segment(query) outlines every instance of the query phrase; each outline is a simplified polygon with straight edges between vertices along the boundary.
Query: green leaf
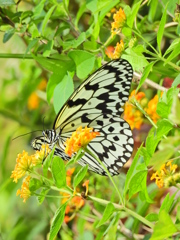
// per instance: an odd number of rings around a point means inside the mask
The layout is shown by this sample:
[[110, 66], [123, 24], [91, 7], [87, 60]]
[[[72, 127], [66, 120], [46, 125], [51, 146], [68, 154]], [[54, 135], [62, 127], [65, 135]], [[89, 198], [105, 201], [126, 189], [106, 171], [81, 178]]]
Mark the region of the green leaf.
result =
[[172, 109], [171, 107], [171, 112], [168, 117], [169, 117], [169, 121], [170, 119], [173, 123], [177, 124], [180, 124], [180, 110], [179, 112], [180, 106], [180, 102], [178, 98], [177, 97], [176, 95], [173, 100]]
[[64, 77], [67, 73], [68, 71], [71, 72], [73, 71], [75, 66], [73, 61], [67, 57], [62, 55], [61, 57], [65, 59], [64, 60], [62, 59], [57, 60], [55, 59], [50, 59], [52, 58], [47, 59], [42, 57], [38, 57], [34, 55], [33, 56], [35, 59], [37, 61], [45, 68], [52, 72], [54, 72], [51, 76], [48, 82], [47, 89], [47, 100], [49, 104], [52, 97], [56, 86]]
[[77, 39], [74, 39], [70, 41], [66, 41], [62, 43], [64, 51], [67, 51], [69, 49], [76, 48], [80, 45], [86, 40], [86, 36], [85, 32], [84, 32], [80, 34]]
[[42, 191], [41, 191], [39, 196], [37, 197], [39, 204], [42, 204], [46, 196], [46, 195], [49, 191], [49, 189], [42, 189]]
[[45, 46], [43, 52], [43, 56], [45, 57], [49, 57], [51, 53], [53, 47], [54, 41], [55, 40], [50, 40], [52, 41], [48, 41], [48, 42]]
[[140, 81], [138, 85], [137, 90], [141, 89], [140, 88], [143, 84], [148, 76], [150, 72], [151, 70], [152, 72], [152, 68], [155, 63], [156, 62], [152, 62], [145, 67], [142, 75]]
[[127, 24], [131, 29], [133, 26], [134, 21], [137, 16], [138, 11], [140, 7], [142, 1], [143, 0], [139, 1], [133, 5], [131, 13], [128, 17], [127, 20]]
[[3, 43], [6, 43], [14, 34], [16, 30], [13, 28], [12, 28], [7, 31], [5, 33], [3, 37]]
[[12, 5], [15, 5], [16, 4], [14, 0], [0, 0], [0, 6], [5, 7]]
[[78, 185], [84, 178], [86, 174], [88, 169], [88, 165], [87, 165], [83, 167], [82, 167], [78, 173], [76, 175], [73, 180], [73, 186], [75, 189]]
[[144, 67], [146, 67], [148, 65], [148, 61], [146, 59], [143, 55], [144, 54], [139, 54], [139, 51], [137, 54], [136, 50], [138, 50], [133, 48], [129, 48], [125, 50], [125, 53], [128, 53], [126, 54], [122, 54], [122, 58], [127, 60], [133, 67], [134, 71], [143, 71]]
[[164, 199], [160, 207], [159, 213], [160, 215], [161, 211], [166, 211], [166, 213], [169, 213], [172, 207], [176, 194], [175, 192], [171, 197], [169, 194], [169, 192]]
[[42, 187], [42, 183], [39, 179], [33, 178], [31, 178], [29, 184], [29, 189], [32, 193], [33, 192], [37, 190], [41, 187]]
[[[60, 77], [57, 81], [56, 79], [56, 83], [60, 82], [61, 78], [61, 76], [64, 76], [67, 72], [68, 71], [70, 72], [74, 70], [74, 64], [72, 60], [68, 57], [64, 55], [60, 55], [59, 58], [60, 59], [46, 58], [32, 54], [33, 58], [39, 63], [46, 69], [54, 73], [58, 76], [59, 75]], [[63, 71], [63, 75], [62, 73]]]
[[98, 19], [99, 23], [101, 23], [104, 19], [107, 14], [108, 13], [109, 13], [111, 9], [115, 7], [119, 2], [119, 0], [112, 0], [114, 1], [108, 0], [107, 2], [103, 1], [99, 1], [98, 3], [102, 2], [101, 3], [105, 2], [103, 3], [105, 4], [101, 7], [101, 11], [100, 11]]
[[157, 114], [163, 118], [168, 118], [169, 114], [170, 114], [173, 102], [174, 97], [178, 95], [179, 90], [178, 89], [174, 87], [175, 88], [171, 88], [166, 92], [164, 92], [157, 105], [157, 111], [156, 109]]
[[168, 57], [165, 62], [165, 64], [169, 62], [173, 59], [179, 55], [180, 49], [180, 41], [175, 47], [172, 52]]
[[161, 150], [155, 152], [149, 162], [148, 166], [153, 166], [153, 169], [156, 170], [160, 169], [160, 168], [164, 162], [165, 163], [168, 160], [174, 155], [175, 151], [174, 147], [170, 146], [165, 149]]
[[157, 127], [159, 128], [155, 129], [153, 128], [149, 131], [148, 136], [146, 139], [146, 148], [142, 148], [142, 154], [144, 157], [147, 166], [148, 165], [149, 165], [150, 158], [152, 157], [154, 153], [157, 146], [157, 145], [162, 138], [163, 136], [167, 135], [167, 134], [173, 127], [171, 123], [166, 119], [162, 119], [164, 120], [159, 120], [157, 123]]
[[78, 10], [77, 15], [76, 13], [75, 23], [74, 23], [76, 27], [77, 29], [78, 27], [78, 23], [81, 17], [84, 13], [86, 8], [86, 3], [83, 3]]
[[168, 54], [174, 50], [174, 48], [176, 48], [180, 41], [179, 37], [178, 39], [177, 37], [176, 39], [172, 41], [170, 46], [167, 48], [166, 52], [165, 52], [163, 57], [164, 57]]
[[166, 119], [161, 119], [163, 120], [159, 120], [157, 123], [157, 128], [158, 126], [157, 131], [157, 141], [160, 140], [161, 140], [162, 136], [167, 135], [169, 132], [173, 127], [172, 123]]
[[55, 146], [51, 152], [50, 152], [46, 158], [43, 163], [43, 174], [46, 178], [47, 177], [48, 169], [50, 165], [54, 155]]
[[156, 13], [158, 9], [157, 5], [158, 7], [158, 1], [156, 0], [151, 0], [148, 13], [148, 19], [150, 22], [154, 22], [155, 20]]
[[155, 222], [159, 220], [159, 218], [158, 214], [154, 213], [149, 213], [151, 214], [148, 214], [145, 218], [150, 221], [153, 222]]
[[157, 42], [159, 50], [160, 55], [161, 53], [161, 43], [163, 35], [165, 23], [166, 23], [166, 19], [167, 13], [166, 15], [167, 8], [167, 4], [166, 6], [163, 13], [159, 26], [157, 34]]
[[60, 188], [66, 186], [66, 176], [65, 165], [62, 159], [56, 156], [55, 156], [53, 160], [51, 170], [52, 168], [52, 173], [54, 181], [57, 187]]
[[159, 220], [155, 225], [153, 233], [151, 237], [151, 240], [160, 240], [165, 239], [172, 236], [177, 230], [177, 229], [171, 219], [168, 213], [167, 214], [165, 210], [162, 210], [159, 215]]
[[99, 36], [100, 29], [100, 25], [98, 21], [95, 23], [95, 26], [93, 30], [92, 35], [93, 36], [96, 41]]
[[177, 87], [180, 83], [180, 74], [178, 74], [178, 75], [174, 80], [172, 84], [172, 87]]
[[[103, 235], [104, 236], [106, 236], [107, 233], [111, 232], [111, 229], [115, 226], [117, 229], [117, 225], [121, 216], [121, 213], [117, 212], [114, 214], [114, 216], [108, 225], [107, 229], [106, 230]], [[112, 235], [111, 236], [112, 238]]]
[[53, 5], [48, 11], [46, 14], [44, 19], [42, 23], [42, 27], [41, 31], [42, 35], [45, 35], [45, 29], [48, 22], [53, 12], [56, 7], [56, 5]]
[[54, 240], [60, 229], [64, 219], [66, 207], [67, 204], [66, 203], [64, 204], [57, 209], [53, 218], [50, 229], [49, 240]]
[[98, 0], [92, 0], [94, 1], [90, 0], [87, 0], [86, 3], [86, 8], [92, 12], [92, 13], [96, 12], [97, 8], [97, 6]]
[[66, 74], [65, 76], [59, 84], [55, 87], [54, 91], [54, 95], [53, 97], [54, 101], [53, 102], [55, 111], [57, 114], [63, 105], [73, 92], [74, 90], [73, 80], [69, 74], [69, 72], [67, 76]]
[[140, 171], [135, 174], [131, 179], [129, 186], [130, 186], [129, 191], [129, 199], [136, 193], [142, 191], [144, 194], [146, 198], [147, 203], [148, 202], [152, 202], [152, 201], [149, 197], [147, 191], [146, 183], [147, 179], [147, 172], [149, 171], [145, 170], [144, 171]]
[[34, 39], [31, 41], [30, 42], [28, 46], [24, 55], [24, 59], [25, 58], [27, 53], [38, 43], [38, 39]]
[[32, 40], [36, 40], [39, 41], [39, 39], [35, 39], [39, 37], [39, 35], [40, 35], [37, 27], [36, 24], [35, 24], [32, 22], [31, 22], [28, 28], [29, 33], [30, 33], [32, 38], [36, 38]]
[[127, 173], [126, 178], [124, 190], [123, 195], [124, 193], [124, 197], [125, 196], [129, 188], [130, 181], [132, 177], [134, 172], [135, 172], [135, 169], [137, 165], [138, 161], [141, 151], [143, 144], [139, 147], [138, 151], [137, 151], [135, 156], [129, 169]]
[[104, 223], [110, 219], [115, 209], [114, 205], [110, 202], [110, 204], [109, 202], [105, 209], [103, 215], [101, 219], [96, 227], [97, 228], [104, 224]]
[[82, 157], [85, 153], [81, 147], [76, 154], [77, 155], [75, 155], [71, 158], [72, 159], [68, 161], [65, 167], [66, 167], [66, 170], [68, 166], [75, 163], [82, 158]]
[[92, 54], [88, 52], [79, 50], [72, 50], [74, 51], [70, 51], [68, 55], [74, 61], [76, 66], [76, 70], [77, 76], [81, 79], [83, 79], [88, 76], [88, 75], [93, 69], [95, 61], [95, 56]]
[[43, 12], [44, 4], [46, 1], [47, 0], [41, 0], [38, 5], [35, 6], [33, 10], [34, 14], [33, 13], [33, 18], [34, 20], [39, 18], [39, 15], [40, 17], [42, 10]]

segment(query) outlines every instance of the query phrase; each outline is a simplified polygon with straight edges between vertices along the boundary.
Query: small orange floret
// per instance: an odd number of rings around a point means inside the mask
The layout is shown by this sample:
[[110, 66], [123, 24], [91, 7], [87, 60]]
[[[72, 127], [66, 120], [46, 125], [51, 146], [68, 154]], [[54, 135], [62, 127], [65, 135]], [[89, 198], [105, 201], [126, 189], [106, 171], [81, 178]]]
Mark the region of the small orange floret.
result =
[[28, 100], [28, 104], [27, 105], [29, 110], [33, 110], [38, 108], [39, 106], [39, 98], [35, 92], [34, 92], [29, 96]]
[[65, 149], [65, 153], [71, 157], [73, 153], [77, 152], [81, 147], [85, 147], [91, 140], [97, 136], [101, 135], [100, 134], [99, 132], [92, 132], [93, 128], [89, 128], [85, 127], [83, 130], [81, 126], [80, 126], [72, 135], [65, 143], [66, 147]]
[[30, 176], [27, 176], [23, 181], [23, 183], [21, 187], [21, 191], [20, 189], [18, 189], [16, 195], [18, 196], [19, 194], [22, 199], [23, 197], [23, 202], [27, 202], [26, 201], [31, 195], [31, 193], [29, 189]]
[[82, 185], [83, 187], [87, 187], [86, 188], [85, 196], [87, 196], [89, 187], [89, 180], [86, 180]]
[[105, 54], [111, 59], [113, 59], [114, 50], [115, 50], [114, 46], [108, 46], [105, 51]]
[[154, 98], [149, 101], [148, 106], [145, 110], [155, 123], [156, 123], [159, 118], [160, 118], [158, 114], [156, 112], [158, 100], [158, 95], [155, 95]]

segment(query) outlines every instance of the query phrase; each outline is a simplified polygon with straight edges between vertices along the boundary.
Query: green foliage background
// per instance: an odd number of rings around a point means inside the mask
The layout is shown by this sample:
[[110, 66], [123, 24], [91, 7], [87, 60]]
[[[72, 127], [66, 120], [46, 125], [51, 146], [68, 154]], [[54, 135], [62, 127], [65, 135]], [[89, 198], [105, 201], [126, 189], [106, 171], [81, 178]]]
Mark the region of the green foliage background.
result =
[[[156, 170], [169, 159], [177, 157], [176, 164], [179, 164], [179, 143], [180, 137], [179, 126], [180, 122], [178, 92], [177, 87], [180, 83], [179, 66], [180, 41], [179, 8], [176, 4], [180, 4], [179, 0], [124, 1], [96, 0], [70, 1], [66, 0], [62, 1], [45, 0], [41, 1], [6, 1], [0, 0], [0, 58], [1, 70], [0, 93], [0, 111], [1, 145], [0, 154], [1, 158], [0, 177], [0, 238], [5, 239], [48, 239], [51, 222], [56, 211], [56, 216], [51, 227], [51, 240], [62, 223], [62, 227], [56, 239], [164, 239], [170, 238], [179, 239], [180, 225], [180, 213], [178, 188], [160, 189], [150, 180], [151, 166]], [[129, 171], [124, 169], [119, 176], [113, 178], [118, 191], [112, 187], [109, 179], [92, 173], [87, 173], [85, 179], [89, 179], [89, 198], [72, 222], [65, 224], [63, 220], [65, 205], [60, 206], [59, 198], [46, 198], [42, 204], [38, 204], [36, 197], [32, 197], [24, 204], [19, 197], [16, 197], [16, 191], [20, 188], [21, 183], [12, 183], [10, 176], [15, 164], [16, 155], [24, 149], [31, 154], [30, 141], [37, 133], [30, 134], [12, 141], [13, 137], [36, 130], [42, 130], [44, 121], [44, 128], [51, 128], [56, 115], [61, 107], [76, 87], [89, 75], [109, 59], [105, 53], [106, 47], [115, 45], [122, 37], [126, 48], [121, 57], [130, 61], [140, 82], [132, 84], [132, 88], [141, 89], [150, 98], [159, 91], [165, 89], [161, 87], [164, 77], [174, 79], [173, 83], [168, 92], [164, 93], [157, 106], [157, 111], [161, 119], [156, 124], [146, 115], [151, 130], [136, 134], [142, 138], [141, 142], [146, 139], [145, 145], [140, 146], [134, 158]], [[112, 14], [108, 15], [113, 7], [119, 10], [119, 6], [124, 9], [127, 19], [121, 33], [112, 38], [111, 31]], [[40, 103], [37, 109], [31, 110], [27, 107], [30, 96], [35, 90], [40, 99]], [[48, 80], [46, 92], [37, 88], [42, 79]], [[130, 42], [135, 36], [137, 40], [134, 46], [129, 46]], [[118, 190], [122, 194], [123, 200], [119, 205]], [[133, 103], [144, 113], [140, 106], [135, 102]], [[76, 165], [76, 173], [82, 168]], [[152, 81], [147, 83], [147, 77]]]

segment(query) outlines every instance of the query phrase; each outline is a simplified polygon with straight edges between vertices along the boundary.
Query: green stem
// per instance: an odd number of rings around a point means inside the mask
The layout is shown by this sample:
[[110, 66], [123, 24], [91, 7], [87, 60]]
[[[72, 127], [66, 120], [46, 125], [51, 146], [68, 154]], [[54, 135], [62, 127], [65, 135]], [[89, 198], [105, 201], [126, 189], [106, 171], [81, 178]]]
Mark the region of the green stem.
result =
[[9, 58], [24, 59], [34, 59], [31, 54], [12, 54], [0, 53], [0, 58]]
[[106, 167], [100, 160], [100, 159], [93, 154], [89, 149], [85, 148], [85, 151], [90, 154], [93, 158], [95, 158], [98, 162], [103, 168], [107, 174], [111, 181], [119, 196], [121, 204], [124, 204], [122, 196], [113, 179]]
[[[140, 215], [133, 211], [125, 207], [125, 206], [114, 203], [111, 202], [114, 205], [115, 209], [122, 211], [124, 211], [133, 217], [139, 220], [139, 221], [153, 229], [154, 228], [154, 224], [149, 221]], [[110, 202], [108, 201], [103, 199], [95, 198], [97, 197], [88, 196], [88, 199], [94, 201], [95, 201], [102, 205], [106, 205], [105, 206], [109, 204]]]
[[134, 29], [130, 28], [133, 32], [147, 44], [157, 55], [158, 57], [159, 55], [159, 54], [155, 48], [144, 38], [143, 38], [141, 34], [140, 34]]
[[55, 186], [51, 186], [50, 188], [55, 191], [67, 193], [71, 195], [73, 194], [73, 190], [68, 190], [70, 189], [66, 187], [62, 188], [58, 188]]
[[149, 121], [157, 130], [158, 127], [157, 126], [145, 111], [134, 97], [133, 99], [131, 99], [130, 103], [134, 105], [136, 107], [138, 108], [136, 109], [139, 109]]

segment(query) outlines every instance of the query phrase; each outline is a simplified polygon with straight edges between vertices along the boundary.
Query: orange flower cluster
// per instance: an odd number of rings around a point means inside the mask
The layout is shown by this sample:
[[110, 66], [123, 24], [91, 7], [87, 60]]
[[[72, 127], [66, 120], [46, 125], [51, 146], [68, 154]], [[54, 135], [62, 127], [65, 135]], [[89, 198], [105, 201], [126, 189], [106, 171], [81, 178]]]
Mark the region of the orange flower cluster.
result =
[[119, 11], [116, 12], [113, 16], [114, 21], [111, 25], [111, 30], [112, 36], [116, 34], [120, 31], [124, 24], [126, 20], [126, 16], [124, 12], [124, 9], [123, 11], [121, 7], [119, 10]]
[[114, 59], [119, 59], [121, 56], [124, 50], [124, 43], [122, 39], [120, 42], [121, 43], [117, 43], [115, 48], [112, 46], [108, 46], [105, 51], [106, 54], [109, 58]]
[[[38, 108], [40, 100], [37, 94], [35, 93], [37, 92], [31, 92], [33, 93], [29, 96], [27, 105], [29, 110], [33, 110]], [[40, 90], [45, 90], [46, 88], [47, 82], [44, 78], [40, 83], [37, 88]]]
[[29, 189], [30, 176], [26, 176], [28, 177], [24, 178], [23, 183], [21, 187], [21, 191], [20, 189], [18, 189], [16, 195], [18, 196], [19, 194], [22, 199], [23, 197], [23, 202], [27, 202], [26, 201], [31, 195], [31, 193]]
[[[135, 128], [139, 130], [144, 120], [144, 118], [142, 112], [135, 107], [135, 106], [128, 102], [126, 102], [125, 107], [124, 114], [124, 118], [129, 124], [132, 130]], [[135, 98], [139, 103], [139, 104], [143, 103], [144, 100], [146, 100], [145, 95], [143, 92], [140, 92], [135, 95], [135, 90], [133, 90], [130, 95], [129, 100], [132, 100], [130, 99]]]
[[159, 118], [160, 118], [158, 114], [156, 112], [158, 100], [158, 95], [155, 95], [154, 98], [149, 101], [147, 109], [146, 107], [145, 110], [154, 122], [155, 124]]
[[177, 183], [180, 183], [180, 173], [175, 173], [176, 170], [178, 166], [176, 164], [172, 164], [172, 160], [161, 166], [160, 171], [157, 171], [152, 175], [151, 180], [155, 179], [156, 183], [159, 188], [165, 187], [176, 186]]
[[[84, 206], [84, 202], [85, 203], [83, 198], [79, 196], [74, 196], [69, 202], [70, 195], [67, 193], [61, 192], [61, 195], [64, 197], [61, 202], [63, 204], [68, 201], [65, 212], [65, 216], [64, 220], [66, 223], [70, 221], [75, 217], [76, 211], [77, 211], [82, 207]], [[66, 181], [68, 186], [71, 187], [71, 182], [72, 176], [74, 172], [75, 168], [70, 168], [72, 169], [68, 169], [66, 173]], [[86, 188], [86, 194], [88, 190], [88, 188], [89, 180], [88, 180], [84, 182], [83, 186], [87, 187]], [[71, 216], [68, 215], [71, 214]]]
[[[135, 95], [135, 90], [133, 90], [130, 95], [129, 100], [131, 101], [134, 97], [136, 100], [153, 121], [155, 124], [160, 117], [156, 112], [158, 100], [158, 95], [155, 95], [153, 99], [151, 99], [148, 103], [148, 100], [143, 92], [140, 92]], [[140, 129], [140, 128], [143, 123], [145, 119], [145, 118], [142, 112], [135, 107], [134, 105], [129, 102], [126, 102], [125, 106], [124, 115], [124, 119], [128, 122], [132, 129], [137, 128], [135, 129]]]
[[65, 143], [66, 147], [65, 149], [65, 153], [71, 157], [73, 153], [77, 152], [81, 147], [86, 147], [89, 142], [94, 138], [101, 134], [98, 132], [92, 132], [93, 128], [89, 128], [85, 127], [83, 130], [81, 126], [80, 127], [76, 129], [76, 130], [72, 135]]
[[[30, 155], [30, 157], [27, 152], [23, 150], [23, 152], [19, 154], [18, 155], [16, 161], [15, 169], [13, 170], [10, 178], [13, 178], [13, 182], [16, 182], [17, 184], [18, 179], [22, 178], [26, 173], [30, 173], [34, 166], [41, 164], [44, 158], [45, 157], [46, 157], [51, 150], [52, 149], [49, 149], [48, 145], [42, 145], [41, 150], [36, 152], [34, 155]], [[27, 196], [30, 196], [30, 194], [28, 190], [29, 188], [28, 189], [30, 179], [30, 175], [23, 180], [22, 189], [17, 191], [17, 195], [21, 194], [20, 195], [20, 197], [24, 198], [24, 203], [27, 199]]]

